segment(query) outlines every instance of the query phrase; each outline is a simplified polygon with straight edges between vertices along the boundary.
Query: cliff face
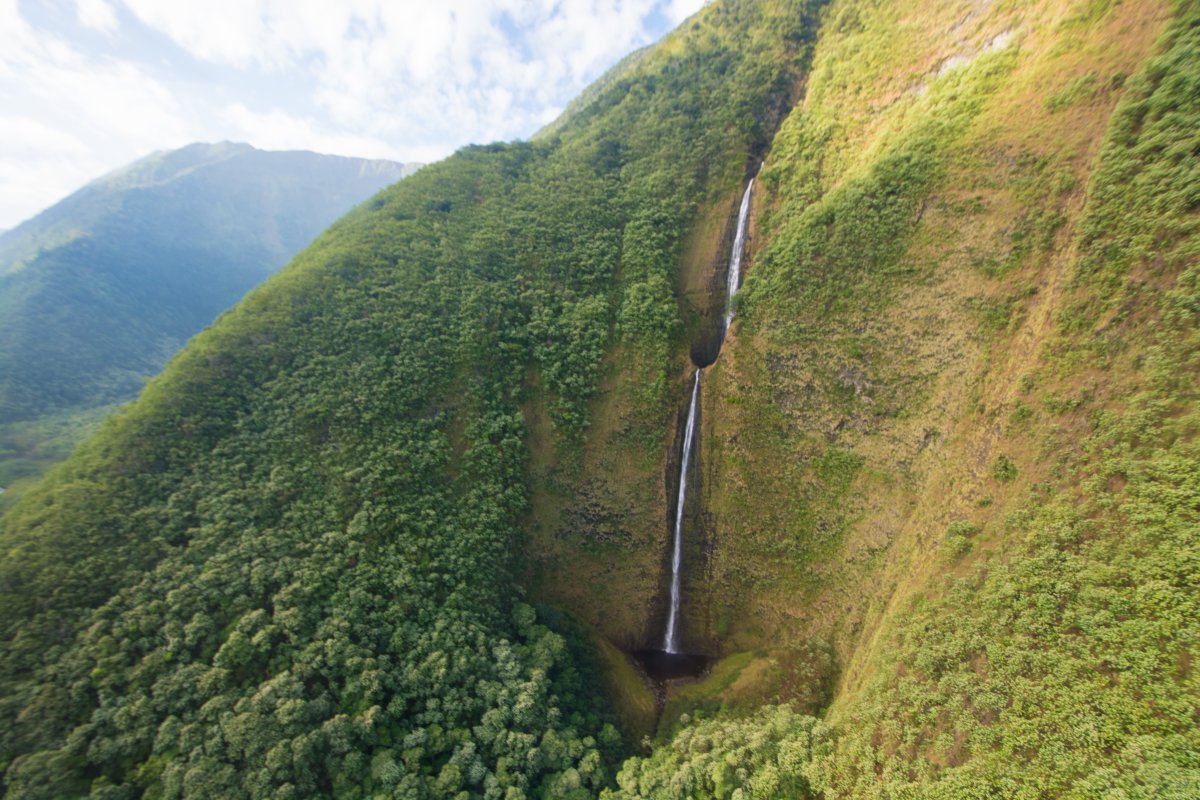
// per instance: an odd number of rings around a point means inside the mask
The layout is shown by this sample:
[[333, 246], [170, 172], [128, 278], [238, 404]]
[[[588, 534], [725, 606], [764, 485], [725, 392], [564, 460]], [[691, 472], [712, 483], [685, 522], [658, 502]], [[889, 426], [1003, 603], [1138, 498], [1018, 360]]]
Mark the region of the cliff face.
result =
[[[704, 379], [699, 498], [686, 551], [685, 630], [691, 649], [721, 656], [711, 678], [672, 697], [666, 723], [694, 707], [744, 711], [782, 700], [825, 715], [818, 737], [793, 720], [789, 740], [821, 743], [801, 782], [836, 797], [941, 785], [948, 795], [1004, 785], [1070, 794], [1157, 778], [1156, 786], [1192, 786], [1181, 751], [1156, 743], [1154, 754], [1135, 755], [1134, 735], [1183, 736], [1196, 703], [1189, 622], [1196, 508], [1189, 504], [1196, 481], [1194, 376], [1195, 162], [1195, 14], [1185, 3], [833, 4], [826, 10], [798, 101], [768, 148], [756, 190], [751, 263], [732, 335]], [[688, 742], [738, 736], [733, 726], [680, 729], [676, 760], [658, 753], [626, 776], [644, 782], [709, 763]], [[720, 259], [736, 190], [692, 235]], [[667, 548], [677, 441], [668, 447], [659, 504], [660, 547]], [[603, 629], [620, 628], [601, 597], [575, 601]], [[680, 366], [675, 397], [683, 396], [690, 372]], [[569, 567], [548, 581], [578, 579]]]
[[834, 4], [821, 29], [806, 95], [775, 139], [762, 172], [753, 262], [736, 331], [705, 386], [705, 503], [714, 532], [690, 625], [729, 655], [708, 682], [684, 694], [675, 705], [745, 709], [777, 699], [824, 711], [821, 723], [764, 712], [743, 727], [732, 721], [681, 727], [672, 746], [628, 767], [620, 783], [632, 795], [690, 774], [701, 786], [717, 764], [697, 742], [724, 742], [721, 753], [780, 793], [814, 791], [826, 796], [1101, 796], [1187, 796], [1199, 780], [1187, 753], [1197, 704], [1193, 628], [1197, 509], [1195, 354], [1197, 23], [1194, 6], [1162, 4], [947, 4], [921, 6]]
[[[794, 110], [776, 139], [762, 173], [754, 258], [736, 337], [708, 383], [705, 442], [709, 449], [706, 501], [719, 538], [708, 571], [715, 603], [708, 625], [727, 630], [725, 646], [737, 649], [795, 637], [833, 643], [846, 690], [853, 688], [880, 623], [905, 596], [1005, 545], [1004, 521], [1048, 480], [1062, 493], [1076, 483], [1062, 462], [1081, 446], [1074, 423], [1090, 412], [1062, 407], [1086, 380], [1049, 353], [1064, 346], [1064, 319], [1085, 292], [1108, 292], [1080, 276], [1081, 238], [1097, 212], [1096, 183], [1110, 179], [1116, 108], [1160, 42], [1168, 9], [1152, 3], [1100, 10], [1054, 3], [1006, 7], [946, 3], [907, 13], [891, 6], [834, 8], [822, 31], [806, 101]], [[942, 558], [947, 527], [973, 526], [971, 555]], [[1097, 382], [1111, 386], [1132, 377], [1119, 370]]]
[[[4, 784], [13, 797], [95, 794], [178, 796], [790, 797], [1191, 796], [1200, 791], [1197, 655], [1200, 495], [1197, 437], [1200, 21], [1193, 3], [1028, 0], [1014, 3], [833, 0], [829, 3], [713, 3], [656, 47], [625, 62], [533, 143], [470, 148], [413, 176], [335, 225], [286, 269], [194, 341], [140, 399], [2, 518]], [[705, 678], [667, 690], [664, 714], [623, 653], [661, 641], [684, 411], [697, 358], [705, 367], [683, 556], [682, 646], [716, 660]], [[734, 219], [746, 181], [757, 172], [747, 265], [735, 323], [712, 361]], [[647, 750], [621, 741], [613, 708], [634, 736], [657, 731]]]
[[[694, 82], [689, 71], [707, 75], [702, 85], [722, 94], [696, 99], [722, 108], [704, 117], [719, 127], [699, 139], [693, 121], [679, 116], [678, 147], [663, 156], [678, 163], [672, 169], [701, 171], [704, 189], [685, 193], [685, 214], [668, 215], [665, 205], [624, 227], [618, 281], [622, 284], [621, 307], [586, 400], [587, 427], [571, 434], [540, 395], [544, 373], [531, 374], [535, 391], [523, 411], [529, 424], [531, 509], [524, 526], [527, 532], [525, 580], [536, 598], [565, 606], [607, 640], [628, 651], [653, 646], [661, 637], [666, 614], [669, 529], [677, 483], [679, 451], [693, 362], [707, 363], [715, 356], [725, 300], [724, 272], [744, 182], [757, 170], [776, 130], [802, 90], [823, 3], [713, 4], [648, 53], [633, 59], [623, 75], [606, 77], [602, 91], [551, 128], [567, 136], [601, 105], [623, 98], [617, 108], [634, 107], [646, 85], [665, 93]], [[701, 141], [714, 136], [740, 140], [718, 160], [702, 157]], [[637, 178], [630, 187], [636, 193], [663, 181]], [[672, 297], [657, 307], [647, 304], [666, 290]]]
[[[1082, 210], [1110, 118], [1127, 80], [1154, 51], [1171, 9], [1155, 4], [1105, 10], [1060, 3], [1008, 5], [943, 3], [912, 11], [886, 4], [844, 3], [824, 10], [812, 66], [796, 76], [787, 98], [794, 105], [766, 150], [755, 199], [749, 268], [738, 323], [705, 382], [700, 515], [694, 520], [692, 642], [700, 650], [731, 652], [803, 630], [849, 630], [861, 624], [866, 608], [862, 587], [875, 581], [898, 534], [914, 522], [914, 502], [929, 495], [947, 522], [962, 514], [930, 483], [952, 459], [973, 477], [959, 488], [969, 502], [1015, 489], [990, 477], [991, 463], [1004, 447], [997, 426], [968, 461], [948, 449], [979, 438], [977, 406], [983, 402], [990, 420], [1017, 399], [996, 383], [999, 358], [1014, 381], [1032, 364], [1064, 300], [1059, 288], [1072, 266]], [[622, 451], [639, 410], [621, 397], [642, 383], [622, 350], [609, 354], [584, 449], [586, 462], [565, 503], [535, 502], [533, 560], [547, 560], [538, 584], [552, 596], [565, 598], [614, 639], [631, 646], [652, 635], [662, 609], [652, 601], [631, 617], [628, 597], [653, 597], [665, 557], [682, 411], [698, 346], [703, 352], [707, 326], [723, 305], [723, 272], [742, 186], [759, 162], [752, 157], [740, 179], [702, 209], [690, 226], [676, 287], [686, 328], [675, 347], [670, 429], [661, 446]], [[628, 535], [596, 538], [604, 552], [592, 555], [557, 521], [565, 515], [584, 539], [591, 519]], [[534, 439], [533, 456], [554, 464], [548, 440]], [[620, 588], [636, 573], [643, 576], [637, 588]], [[995, 502], [979, 514], [1000, 515], [1002, 504]]]

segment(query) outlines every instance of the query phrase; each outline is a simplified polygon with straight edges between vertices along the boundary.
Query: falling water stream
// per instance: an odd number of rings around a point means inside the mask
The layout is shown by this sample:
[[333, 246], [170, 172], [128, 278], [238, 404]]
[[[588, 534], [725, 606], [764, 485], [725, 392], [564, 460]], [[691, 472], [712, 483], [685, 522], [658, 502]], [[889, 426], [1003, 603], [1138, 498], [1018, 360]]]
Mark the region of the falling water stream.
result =
[[748, 183], [740, 204], [737, 226], [727, 274], [727, 285], [726, 308], [722, 333], [722, 339], [727, 332], [734, 316], [733, 299], [740, 285], [742, 259], [754, 181], [752, 177]]
[[[643, 651], [642, 657], [648, 671], [660, 678], [680, 677], [686, 674], [695, 674], [702, 670], [708, 659], [683, 654], [680, 649], [679, 622], [681, 602], [681, 583], [683, 538], [689, 470], [699, 407], [699, 393], [702, 369], [698, 367], [694, 372], [693, 385], [682, 445], [677, 495], [672, 536], [670, 603], [661, 651]], [[754, 180], [751, 178], [742, 197], [728, 269], [726, 303], [721, 334], [723, 340], [728, 331], [734, 315], [733, 300], [740, 284], [742, 262]]]
[[700, 379], [702, 370], [697, 368], [694, 374], [693, 389], [686, 424], [680, 465], [679, 484], [673, 534], [672, 571], [670, 590], [670, 607], [663, 642], [663, 649], [670, 654], [678, 653], [678, 622], [681, 588], [682, 539], [686, 500], [688, 468], [694, 435], [699, 395]]

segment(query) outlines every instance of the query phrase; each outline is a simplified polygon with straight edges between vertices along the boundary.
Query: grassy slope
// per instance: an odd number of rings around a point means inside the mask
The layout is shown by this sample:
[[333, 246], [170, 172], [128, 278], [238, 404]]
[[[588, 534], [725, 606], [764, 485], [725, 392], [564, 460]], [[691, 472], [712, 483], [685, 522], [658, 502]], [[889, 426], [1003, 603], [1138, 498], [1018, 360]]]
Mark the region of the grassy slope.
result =
[[[983, 519], [1001, 513], [1002, 503], [979, 507], [986, 496], [1000, 501], [1013, 489], [990, 474], [1000, 450], [994, 415], [978, 408], [1004, 404], [1011, 389], [996, 373], [1017, 379], [1059, 301], [1056, 294], [1092, 162], [1118, 94], [1110, 76], [1129, 73], [1149, 51], [1163, 19], [1151, 6], [1125, 7], [1088, 25], [1063, 22], [1076, 10], [1062, 4], [1008, 6], [969, 19], [960, 3], [944, 3], [905, 17], [895, 6], [834, 8], [823, 35], [808, 99], [781, 131], [763, 174], [755, 260], [743, 300], [747, 308], [735, 342], [711, 379], [706, 442], [713, 452], [708, 500], [722, 538], [712, 565], [717, 594], [729, 598], [730, 648], [803, 630], [801, 638], [834, 636], [841, 662], [894, 586], [874, 586], [896, 560], [923, 549], [918, 541], [895, 542], [913, 527], [942, 527], [968, 512]], [[1052, 110], [1045, 99], [1082, 74], [1106, 74], [1103, 84], [1068, 107]], [[939, 65], [957, 54], [967, 62], [936, 78]], [[1010, 30], [1006, 48], [987, 45]]]
[[[710, 457], [707, 499], [719, 531], [710, 588], [720, 598], [709, 624], [728, 627], [727, 649], [760, 648], [741, 674], [761, 674], [759, 695], [814, 706], [772, 666], [805, 663], [836, 678], [822, 722], [780, 710], [685, 727], [645, 762], [630, 762], [620, 779], [625, 795], [726, 797], [739, 787], [758, 797], [821, 791], [823, 797], [1191, 797], [1197, 792], [1196, 562], [1196, 239], [1197, 16], [1190, 4], [1024, 3], [846, 4], [834, 3], [817, 49], [809, 95], [777, 138], [763, 175], [758, 241], [737, 337], [708, 384], [705, 441]], [[715, 687], [700, 706], [754, 707], [726, 687]], [[935, 78], [938, 66], [958, 53], [957, 68]], [[985, 47], [1008, 30], [1007, 47]]]

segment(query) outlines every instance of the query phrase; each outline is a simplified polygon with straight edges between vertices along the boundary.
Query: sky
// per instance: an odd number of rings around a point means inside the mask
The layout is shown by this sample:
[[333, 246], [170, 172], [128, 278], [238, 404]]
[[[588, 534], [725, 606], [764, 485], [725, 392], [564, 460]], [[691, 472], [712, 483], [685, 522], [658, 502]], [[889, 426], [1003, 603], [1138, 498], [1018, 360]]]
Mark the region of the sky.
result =
[[705, 0], [0, 0], [0, 229], [12, 227], [99, 176], [150, 153], [199, 141], [241, 141], [263, 149], [304, 149], [333, 154], [429, 163], [467, 144], [526, 138], [558, 115], [567, 102], [624, 55], [661, 37], [702, 6]]

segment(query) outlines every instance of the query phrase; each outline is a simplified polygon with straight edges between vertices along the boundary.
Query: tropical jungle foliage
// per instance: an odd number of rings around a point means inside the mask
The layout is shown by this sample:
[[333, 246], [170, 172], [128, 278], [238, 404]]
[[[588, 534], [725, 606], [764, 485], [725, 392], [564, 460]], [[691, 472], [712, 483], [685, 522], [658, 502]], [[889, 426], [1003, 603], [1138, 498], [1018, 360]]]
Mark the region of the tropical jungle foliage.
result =
[[[613, 71], [532, 142], [470, 147], [390, 188], [348, 216], [187, 346], [141, 395], [0, 518], [0, 766], [7, 797], [674, 798], [1188, 798], [1200, 795], [1200, 593], [1199, 360], [1200, 10], [1184, 0], [964, 2], [722, 0]], [[588, 622], [623, 597], [555, 590], [666, 551], [639, 543], [609, 501], [621, 476], [584, 472], [614, 440], [663, 474], [695, 321], [685, 274], [711, 223], [764, 159], [738, 320], [704, 380], [692, 546], [684, 636], [720, 659], [702, 680], [666, 690], [655, 730], [639, 676]], [[548, 485], [571, 498], [555, 537], [591, 526], [587, 546], [533, 575]], [[631, 373], [639, 384], [627, 395], [610, 389]], [[665, 486], [650, 513], [669, 517]]]
[[814, 25], [806, 4], [743, 4], [716, 7], [675, 37], [667, 47], [572, 114], [556, 134], [533, 143], [470, 148], [401, 182], [333, 227], [285, 270], [193, 341], [129, 410], [120, 413], [4, 517], [2, 565], [5, 786], [11, 797], [129, 797], [593, 796], [612, 780], [623, 745], [597, 706], [596, 681], [580, 679], [577, 635], [553, 633], [521, 601], [514, 577], [527, 498], [522, 403], [532, 399], [549, 408], [564, 449], [583, 441], [599, 360], [615, 335], [668, 370], [672, 327], [679, 314], [671, 288], [680, 240], [699, 197], [742, 179], [748, 152], [765, 146], [769, 132], [754, 111], [780, 101], [796, 80]]

